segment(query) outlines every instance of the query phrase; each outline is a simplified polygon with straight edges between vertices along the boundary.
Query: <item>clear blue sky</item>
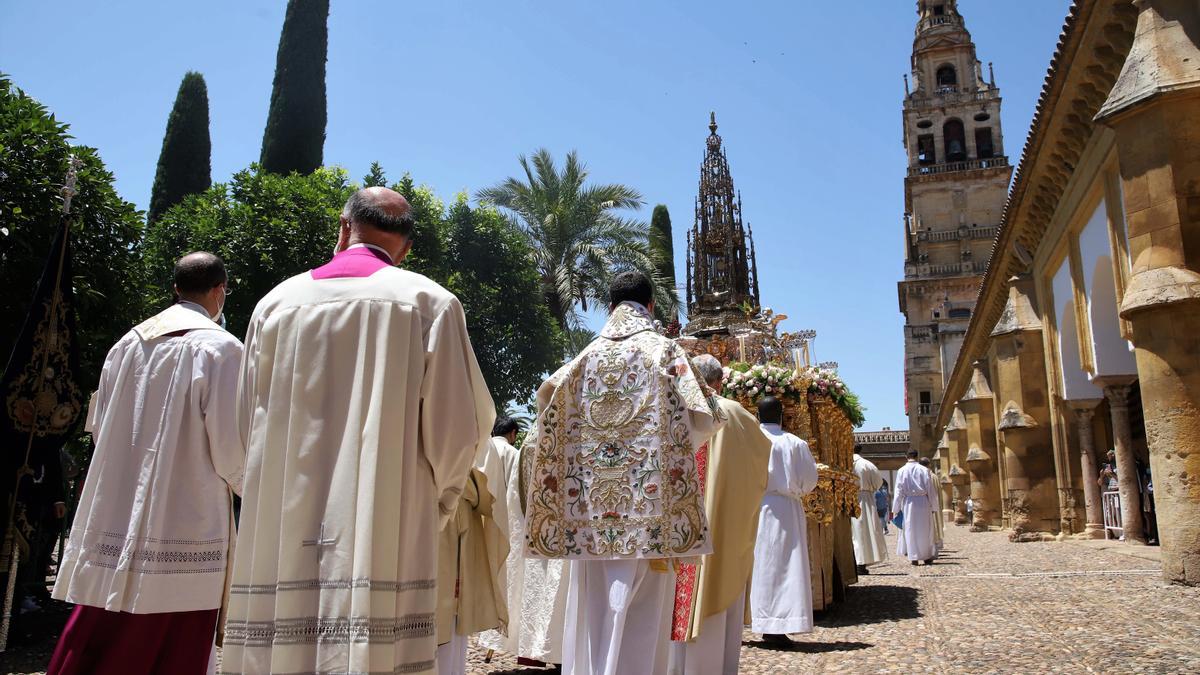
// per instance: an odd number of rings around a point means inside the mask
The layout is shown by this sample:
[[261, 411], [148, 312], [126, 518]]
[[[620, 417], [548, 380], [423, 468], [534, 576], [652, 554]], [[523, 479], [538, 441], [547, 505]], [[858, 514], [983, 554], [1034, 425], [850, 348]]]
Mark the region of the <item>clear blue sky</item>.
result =
[[[377, 159], [394, 179], [406, 170], [446, 198], [461, 190], [474, 191], [515, 173], [517, 155], [545, 146], [559, 156], [576, 148], [597, 181], [622, 182], [642, 190], [649, 208], [663, 202], [671, 208], [680, 278], [710, 110], [715, 110], [744, 210], [756, 236], [764, 304], [790, 316], [783, 329], [816, 328], [816, 357], [840, 362], [842, 375], [868, 406], [866, 428], [906, 428], [902, 397], [902, 319], [897, 306], [896, 282], [902, 275], [903, 149], [901, 145], [902, 77], [909, 69], [916, 3], [912, 0], [729, 2], [491, 0], [422, 2], [335, 0], [331, 2], [326, 163], [344, 166], [357, 178]], [[285, 0], [166, 2], [159, 0], [22, 2], [0, 1], [0, 69], [69, 124], [79, 142], [98, 147], [124, 197], [146, 208], [166, 120], [181, 77], [190, 68], [205, 74], [210, 94], [214, 181], [221, 181], [258, 158]], [[959, 0], [983, 62], [993, 61], [1004, 99], [1005, 147], [1015, 165], [1069, 0]]]

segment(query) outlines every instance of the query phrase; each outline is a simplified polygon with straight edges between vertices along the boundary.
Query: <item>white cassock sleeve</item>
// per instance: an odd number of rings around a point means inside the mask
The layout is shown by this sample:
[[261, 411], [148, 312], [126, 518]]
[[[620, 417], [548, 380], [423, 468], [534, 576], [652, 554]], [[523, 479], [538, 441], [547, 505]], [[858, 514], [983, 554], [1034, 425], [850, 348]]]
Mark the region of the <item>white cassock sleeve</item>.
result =
[[804, 495], [810, 492], [816, 487], [818, 480], [818, 470], [806, 441], [800, 440], [792, 455], [794, 464], [793, 469], [793, 476], [796, 484], [790, 487], [793, 494]]
[[213, 466], [217, 473], [231, 488], [235, 494], [241, 495], [245, 468], [246, 446], [238, 424], [238, 391], [243, 349], [239, 343], [229, 342], [215, 357], [203, 349], [197, 352], [197, 374], [201, 378], [202, 392], [200, 402]]
[[113, 362], [117, 359], [118, 346], [114, 345], [107, 354], [102, 370], [97, 390], [90, 396], [87, 416], [85, 422], [85, 431], [95, 435], [102, 422], [108, 399], [111, 395], [112, 381], [115, 376], [114, 372], [120, 365]]
[[452, 299], [435, 320], [430, 329], [425, 358], [426, 367], [421, 389], [420, 432], [419, 444], [424, 456], [431, 466], [436, 489], [439, 495], [439, 529], [444, 527], [455, 510], [472, 463], [482, 443], [488, 443], [495, 418], [495, 408], [471, 346], [463, 310], [457, 299]]

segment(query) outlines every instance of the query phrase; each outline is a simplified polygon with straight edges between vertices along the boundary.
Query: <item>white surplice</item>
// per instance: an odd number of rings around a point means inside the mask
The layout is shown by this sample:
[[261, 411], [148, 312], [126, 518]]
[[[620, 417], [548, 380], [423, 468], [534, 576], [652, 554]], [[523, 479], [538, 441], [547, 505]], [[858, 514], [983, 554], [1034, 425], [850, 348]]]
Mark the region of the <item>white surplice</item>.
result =
[[637, 673], [664, 673], [667, 669], [671, 643], [669, 639], [676, 576], [670, 566], [660, 571], [652, 568], [653, 562], [646, 560], [576, 560], [570, 562], [571, 574], [567, 611], [569, 625], [564, 637], [562, 671], [564, 675], [623, 675]]
[[859, 477], [860, 487], [858, 498], [860, 509], [860, 517], [851, 518], [851, 531], [856, 564], [869, 566], [883, 562], [887, 557], [886, 544], [881, 524], [876, 512], [874, 493], [882, 486], [883, 479], [876, 466], [871, 462], [855, 453], [853, 471]]
[[240, 427], [248, 445], [247, 475], [222, 661], [223, 673], [378, 672], [426, 673], [435, 671], [435, 622], [438, 533], [456, 507], [474, 456], [490, 434], [495, 412], [472, 350], [461, 305], [451, 293], [421, 275], [387, 266], [366, 277], [315, 279], [307, 272], [281, 283], [259, 303], [250, 321], [239, 400]]
[[485, 474], [489, 491], [493, 498], [492, 513], [496, 523], [502, 530], [509, 542], [509, 552], [502, 569], [505, 583], [509, 623], [506, 634], [498, 630], [489, 630], [478, 634], [477, 641], [481, 647], [515, 654], [517, 649], [520, 597], [523, 578], [523, 569], [521, 565], [521, 553], [523, 542], [520, 523], [523, 519], [520, 510], [519, 495], [516, 489], [516, 469], [519, 451], [501, 437], [492, 437], [489, 443], [485, 444], [476, 458], [475, 466]]
[[902, 527], [898, 533], [897, 554], [912, 561], [932, 560], [936, 555], [931, 514], [932, 492], [935, 489], [931, 472], [911, 458], [896, 474], [892, 509], [893, 513], [903, 513]]
[[751, 627], [754, 632], [766, 634], [789, 634], [811, 632], [813, 627], [812, 593], [807, 536], [807, 521], [801, 498], [816, 487], [818, 476], [817, 467], [806, 442], [792, 434], [783, 431], [778, 424], [763, 424], [762, 429], [772, 441], [767, 488], [761, 508], [751, 581]]
[[136, 614], [215, 609], [221, 605], [232, 535], [230, 490], [240, 492], [246, 451], [236, 429], [236, 393], [243, 345], [209, 318], [203, 308], [193, 303], [178, 303], [144, 322], [125, 335], [108, 353], [90, 414], [95, 449], [53, 593], [58, 600]]

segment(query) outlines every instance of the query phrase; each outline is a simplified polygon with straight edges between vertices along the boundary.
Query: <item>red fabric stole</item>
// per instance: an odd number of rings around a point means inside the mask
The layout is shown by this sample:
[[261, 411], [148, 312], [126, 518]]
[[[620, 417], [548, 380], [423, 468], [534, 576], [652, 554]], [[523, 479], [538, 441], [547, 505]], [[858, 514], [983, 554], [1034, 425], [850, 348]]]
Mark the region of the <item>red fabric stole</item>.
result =
[[[691, 616], [692, 603], [697, 577], [697, 564], [683, 564], [678, 568], [672, 622], [671, 641], [685, 641]], [[708, 449], [707, 441], [696, 453], [696, 462], [702, 497], [706, 488], [706, 473]]]

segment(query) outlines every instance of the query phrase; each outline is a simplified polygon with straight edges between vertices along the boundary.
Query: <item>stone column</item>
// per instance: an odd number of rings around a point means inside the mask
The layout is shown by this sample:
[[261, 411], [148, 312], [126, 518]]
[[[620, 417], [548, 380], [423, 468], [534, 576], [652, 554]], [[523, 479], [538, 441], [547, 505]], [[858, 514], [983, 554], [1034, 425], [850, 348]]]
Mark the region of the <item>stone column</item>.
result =
[[1104, 393], [1109, 405], [1117, 467], [1124, 542], [1132, 544], [1145, 544], [1142, 513], [1140, 503], [1136, 462], [1132, 445], [1132, 437], [1129, 419], [1128, 400], [1134, 376], [1113, 377], [1094, 378], [1096, 383], [1103, 387]]
[[1139, 12], [1134, 41], [1117, 81], [1096, 118], [1113, 129], [1116, 136], [1132, 275], [1122, 297], [1121, 316], [1130, 323], [1136, 357], [1155, 494], [1164, 577], [1176, 583], [1200, 584], [1200, 344], [1196, 341], [1200, 331], [1200, 162], [1195, 161], [1200, 148], [1200, 74], [1195, 65], [1200, 62], [1200, 6], [1193, 0], [1135, 0]]
[[966, 513], [966, 501], [970, 493], [969, 482], [969, 477], [966, 471], [957, 465], [951, 467], [948, 477], [953, 489], [954, 501], [954, 523], [957, 525], [969, 525]]
[[996, 420], [1005, 479], [1004, 487], [1011, 541], [1038, 541], [1042, 534], [1060, 531], [1062, 513], [1054, 463], [1045, 359], [1041, 337], [1042, 325], [1035, 307], [1032, 281], [1026, 274], [1009, 279], [1009, 299], [993, 331], [989, 357], [996, 365], [992, 383], [997, 411]]
[[938, 473], [940, 477], [937, 487], [941, 496], [941, 502], [942, 508], [941, 515], [943, 522], [953, 522], [954, 514], [951, 484], [948, 479], [950, 464], [950, 454], [948, 433], [944, 431], [938, 444], [934, 457], [938, 462]]
[[970, 494], [974, 508], [972, 531], [985, 531], [991, 526], [1000, 526], [1000, 488], [996, 468], [996, 458], [997, 454], [993, 395], [984, 373], [986, 363], [977, 360], [974, 364], [972, 381], [958, 406], [963, 410], [966, 420], [968, 449], [964, 460], [970, 476], [971, 484]]
[[[946, 427], [946, 431], [949, 443], [949, 467], [946, 474], [952, 487], [953, 498], [951, 502], [954, 514], [953, 518], [956, 525], [968, 525], [966, 514], [966, 500], [969, 494], [969, 477], [962, 467], [968, 448], [967, 430], [966, 421], [961, 409], [956, 406]], [[944, 501], [943, 508], [947, 507]]]
[[1097, 481], [1099, 474], [1095, 459], [1094, 434], [1093, 425], [1095, 409], [1101, 401], [1100, 399], [1083, 399], [1064, 402], [1074, 410], [1076, 421], [1080, 456], [1081, 478], [1085, 500], [1086, 523], [1084, 533], [1087, 538], [1104, 539], [1104, 531], [1100, 488]]

